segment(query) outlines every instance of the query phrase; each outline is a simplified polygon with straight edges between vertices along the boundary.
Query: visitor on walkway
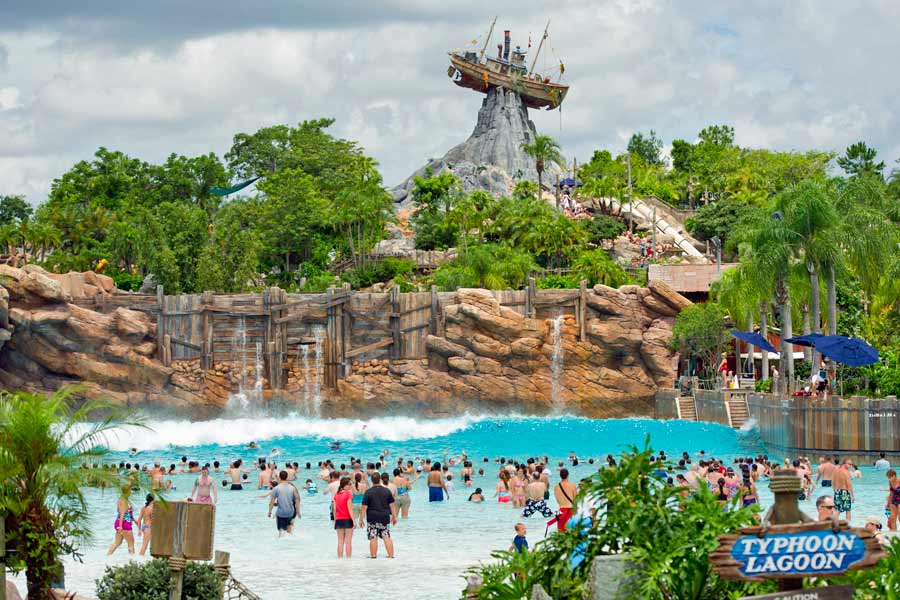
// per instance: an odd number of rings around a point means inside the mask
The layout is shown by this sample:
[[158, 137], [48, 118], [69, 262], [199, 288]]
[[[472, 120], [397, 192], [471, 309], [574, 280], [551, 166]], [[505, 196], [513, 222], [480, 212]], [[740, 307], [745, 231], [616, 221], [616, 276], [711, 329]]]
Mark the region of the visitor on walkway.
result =
[[394, 558], [394, 547], [390, 532], [390, 525], [397, 523], [396, 513], [397, 509], [394, 497], [390, 490], [382, 484], [380, 474], [374, 473], [371, 478], [372, 485], [366, 492], [363, 499], [359, 520], [360, 527], [366, 524], [371, 558], [377, 558], [378, 538], [382, 540], [389, 558]]
[[558, 531], [565, 531], [567, 522], [570, 518], [573, 510], [574, 500], [577, 495], [578, 490], [577, 486], [569, 481], [569, 473], [568, 469], [564, 468], [559, 471], [561, 480], [554, 489], [555, 498], [559, 506], [559, 513], [556, 524]]
[[355, 524], [353, 519], [351, 506], [352, 502], [351, 481], [349, 477], [342, 477], [338, 484], [339, 491], [333, 495], [333, 510], [334, 528], [337, 534], [337, 552], [338, 558], [346, 557], [350, 558], [352, 554], [352, 537]]
[[112, 555], [124, 540], [127, 543], [128, 553], [133, 555], [135, 550], [134, 546], [133, 523], [134, 522], [133, 509], [130, 499], [131, 490], [129, 485], [121, 487], [121, 493], [117, 501], [117, 516], [114, 524], [115, 534], [115, 538], [113, 543], [108, 550], [108, 555]]
[[852, 464], [850, 460], [845, 460], [839, 468], [835, 469], [833, 476], [832, 484], [834, 491], [834, 501], [836, 514], [839, 519], [843, 512], [847, 521], [851, 520], [852, 503], [855, 501], [850, 471]]
[[301, 500], [299, 492], [295, 486], [287, 481], [287, 472], [283, 469], [279, 474], [279, 484], [271, 492], [271, 498], [269, 504], [268, 517], [272, 518], [272, 509], [276, 507], [276, 525], [278, 536], [282, 537], [285, 533], [293, 534], [293, 520], [300, 517], [300, 504]]

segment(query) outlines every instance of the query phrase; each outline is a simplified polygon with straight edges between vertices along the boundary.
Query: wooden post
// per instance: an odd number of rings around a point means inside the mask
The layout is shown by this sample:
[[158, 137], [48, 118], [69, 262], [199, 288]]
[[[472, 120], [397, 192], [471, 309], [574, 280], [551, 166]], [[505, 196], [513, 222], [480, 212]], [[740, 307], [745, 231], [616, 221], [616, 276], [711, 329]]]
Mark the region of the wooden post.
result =
[[5, 539], [5, 514], [0, 513], [0, 600], [6, 600], [6, 575], [5, 558], [6, 554]]
[[391, 288], [390, 296], [391, 308], [391, 327], [393, 342], [391, 349], [391, 358], [398, 359], [402, 357], [401, 346], [402, 340], [400, 310], [400, 287], [396, 285]]
[[157, 289], [157, 340], [158, 352], [157, 350], [158, 359], [165, 364], [164, 359], [164, 336], [166, 332], [165, 313], [165, 302], [164, 287], [158, 284]]
[[[186, 534], [188, 514], [187, 507], [182, 502], [175, 505], [176, 511], [175, 525], [173, 535], [173, 546], [172, 555], [170, 558], [170, 568], [174, 582], [174, 585], [170, 593], [169, 600], [181, 600], [182, 598], [184, 571], [184, 539]], [[181, 566], [181, 568], [175, 569], [176, 566]]]
[[213, 364], [212, 355], [212, 314], [208, 307], [213, 303], [213, 296], [212, 292], [206, 291], [201, 295], [201, 303], [203, 307], [202, 314], [201, 364], [201, 368], [204, 372], [212, 369]]
[[536, 297], [536, 282], [534, 277], [529, 277], [528, 281], [528, 285], [526, 293], [526, 317], [531, 318], [536, 318], [536, 313], [535, 301]]
[[439, 313], [440, 309], [440, 305], [438, 293], [436, 285], [431, 285], [431, 317], [430, 328], [431, 334], [436, 336], [439, 335], [439, 321], [440, 317]]
[[326, 325], [325, 346], [324, 351], [325, 357], [324, 376], [326, 387], [331, 388], [335, 388], [337, 379], [336, 373], [335, 348], [335, 335], [336, 331], [335, 314], [335, 309], [332, 305], [335, 287], [331, 286], [326, 290]]
[[172, 360], [171, 337], [168, 333], [164, 335], [163, 342], [163, 354], [161, 362], [162, 362], [164, 366], [170, 366]]
[[223, 583], [228, 579], [230, 568], [230, 553], [228, 552], [216, 550], [214, 556], [214, 568], [221, 579], [222, 579]]
[[587, 289], [586, 280], [581, 278], [580, 283], [580, 295], [578, 305], [578, 318], [580, 341], [584, 342], [586, 339], [586, 319]]
[[270, 389], [273, 384], [272, 372], [273, 354], [274, 347], [270, 345], [272, 338], [272, 310], [271, 306], [272, 302], [271, 294], [272, 288], [267, 288], [262, 291], [263, 314], [265, 319], [263, 330], [262, 351], [263, 349], [263, 372], [267, 374], [269, 381]]
[[348, 350], [351, 349], [351, 330], [352, 326], [350, 312], [344, 310], [344, 303], [349, 302], [351, 297], [352, 291], [350, 283], [343, 283], [342, 290], [346, 296], [339, 308], [341, 317], [341, 339], [340, 350], [341, 372], [341, 378], [346, 377], [350, 372], [350, 360], [346, 355]]

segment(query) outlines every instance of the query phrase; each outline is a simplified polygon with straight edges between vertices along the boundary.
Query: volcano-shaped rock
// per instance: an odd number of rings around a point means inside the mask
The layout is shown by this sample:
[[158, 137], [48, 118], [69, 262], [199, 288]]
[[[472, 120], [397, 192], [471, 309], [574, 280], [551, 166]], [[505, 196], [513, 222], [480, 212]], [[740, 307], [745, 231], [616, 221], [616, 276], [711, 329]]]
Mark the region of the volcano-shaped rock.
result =
[[[444, 172], [451, 172], [461, 181], [464, 191], [484, 190], [496, 195], [510, 194], [517, 180], [537, 180], [535, 160], [522, 151], [522, 145], [533, 143], [536, 133], [535, 126], [528, 116], [528, 111], [518, 94], [502, 88], [494, 88], [489, 90], [482, 104], [474, 131], [466, 141], [453, 148], [443, 157], [432, 161], [418, 170], [392, 191], [396, 202], [407, 204], [412, 199], [408, 196], [414, 185], [413, 176], [422, 176], [429, 167], [435, 175]], [[546, 164], [544, 175], [545, 185], [552, 181], [560, 170], [555, 164]]]

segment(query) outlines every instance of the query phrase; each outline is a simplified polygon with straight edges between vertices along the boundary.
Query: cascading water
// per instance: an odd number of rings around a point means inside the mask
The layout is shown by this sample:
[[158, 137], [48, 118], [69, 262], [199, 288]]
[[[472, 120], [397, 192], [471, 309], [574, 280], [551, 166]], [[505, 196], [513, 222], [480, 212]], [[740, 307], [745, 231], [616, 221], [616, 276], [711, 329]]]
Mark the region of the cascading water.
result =
[[321, 417], [321, 381], [324, 374], [323, 361], [323, 352], [324, 328], [320, 326], [315, 328], [313, 333], [315, 342], [315, 375], [312, 400], [312, 416]]
[[263, 373], [264, 369], [263, 365], [262, 346], [262, 342], [256, 342], [255, 365], [255, 378], [251, 403], [252, 405], [257, 407], [261, 405], [263, 394]]
[[243, 411], [247, 409], [249, 405], [249, 399], [244, 387], [244, 380], [247, 369], [246, 352], [246, 334], [245, 319], [241, 317], [232, 339], [232, 374], [239, 364], [240, 368], [236, 375], [238, 387], [238, 392], [230, 396], [228, 402], [228, 408]]
[[551, 400], [554, 412], [558, 413], [562, 412], [563, 407], [561, 379], [564, 366], [564, 353], [562, 335], [562, 325], [564, 320], [564, 316], [558, 316], [553, 321], [553, 350], [551, 360]]
[[300, 347], [302, 370], [304, 381], [304, 394], [303, 398], [304, 402], [304, 412], [308, 415], [312, 414], [312, 401], [311, 403], [313, 381], [312, 383], [312, 375], [310, 370], [309, 349], [309, 344], [304, 344]]

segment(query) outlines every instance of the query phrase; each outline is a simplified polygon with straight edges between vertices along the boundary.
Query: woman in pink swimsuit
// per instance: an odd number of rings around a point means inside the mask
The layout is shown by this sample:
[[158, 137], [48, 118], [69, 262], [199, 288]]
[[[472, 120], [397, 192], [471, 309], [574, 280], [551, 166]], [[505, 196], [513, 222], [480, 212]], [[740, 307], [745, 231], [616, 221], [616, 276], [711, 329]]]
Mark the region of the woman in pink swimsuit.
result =
[[130, 487], [127, 485], [122, 487], [121, 494], [117, 502], [117, 517], [115, 521], [114, 526], [116, 533], [114, 541], [108, 551], [108, 555], [112, 555], [124, 540], [127, 544], [129, 554], [134, 554], [133, 515], [133, 508], [129, 500], [131, 491]]
[[524, 507], [526, 502], [524, 470], [520, 468], [517, 471], [515, 477], [512, 478], [513, 507]]

